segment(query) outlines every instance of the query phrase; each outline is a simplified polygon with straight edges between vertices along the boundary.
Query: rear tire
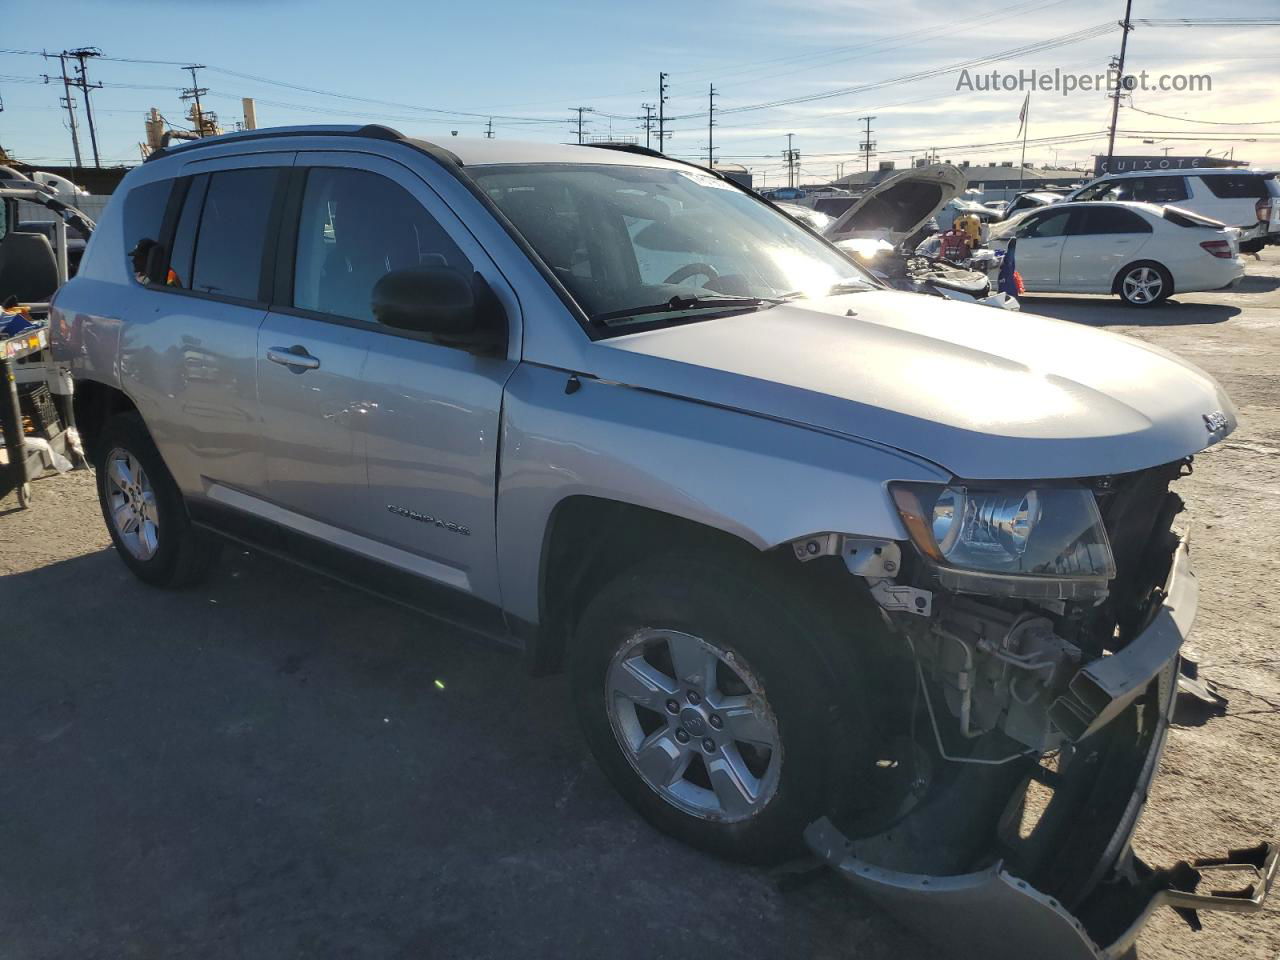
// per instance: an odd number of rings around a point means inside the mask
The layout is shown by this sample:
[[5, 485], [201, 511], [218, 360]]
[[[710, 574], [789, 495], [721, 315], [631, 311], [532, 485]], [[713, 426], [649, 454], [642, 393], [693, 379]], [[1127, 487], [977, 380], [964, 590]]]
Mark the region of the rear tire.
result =
[[126, 566], [140, 579], [154, 586], [173, 587], [187, 586], [203, 579], [218, 553], [217, 540], [192, 526], [181, 494], [140, 418], [135, 412], [113, 416], [104, 426], [96, 446], [96, 480], [101, 509], [115, 548]]
[[1127, 265], [1118, 274], [1114, 284], [1115, 292], [1127, 306], [1143, 308], [1150, 307], [1162, 302], [1173, 293], [1173, 278], [1166, 268], [1153, 261], [1143, 261]]
[[806, 616], [804, 605], [763, 560], [752, 563], [727, 554], [670, 554], [646, 561], [610, 582], [589, 602], [578, 621], [569, 658], [572, 693], [582, 730], [596, 759], [617, 790], [653, 826], [690, 845], [730, 859], [770, 864], [803, 852], [802, 829], [843, 801], [851, 771], [869, 748], [871, 736], [850, 713], [867, 700], [860, 675], [833, 667], [821, 654], [820, 619]]

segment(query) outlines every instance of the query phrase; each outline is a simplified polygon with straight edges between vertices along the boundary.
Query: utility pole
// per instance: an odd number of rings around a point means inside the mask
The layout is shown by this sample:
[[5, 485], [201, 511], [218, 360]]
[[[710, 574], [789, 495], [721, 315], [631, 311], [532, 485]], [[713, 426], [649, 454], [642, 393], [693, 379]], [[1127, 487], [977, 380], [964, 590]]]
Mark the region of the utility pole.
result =
[[667, 85], [666, 81], [668, 76], [667, 72], [660, 72], [658, 107], [658, 149], [660, 153], [665, 153], [665, 104], [669, 98], [666, 93]]
[[92, 83], [88, 82], [86, 62], [90, 59], [101, 55], [101, 51], [96, 48], [87, 47], [63, 52], [62, 56], [74, 58], [77, 62], [75, 79], [71, 82], [81, 90], [83, 98], [95, 167], [101, 167], [98, 146], [96, 140], [96, 132], [91, 109], [90, 90], [102, 88], [102, 83]]
[[577, 112], [577, 118], [576, 125], [577, 131], [577, 141], [580, 145], [584, 143], [584, 113], [588, 112], [592, 112], [592, 108], [579, 106], [575, 108], [570, 108], [571, 112]]
[[205, 126], [200, 97], [208, 93], [208, 89], [199, 87], [197, 77], [197, 70], [206, 68], [202, 65], [190, 65], [183, 68], [191, 73], [192, 79], [192, 87], [181, 91], [180, 99], [194, 101], [194, 118], [197, 136], [203, 138], [205, 134]]
[[876, 145], [871, 139], [871, 121], [877, 118], [874, 116], [865, 116], [858, 118], [860, 122], [865, 122], [866, 126], [864, 141], [860, 145], [860, 150], [864, 153], [865, 159], [865, 163], [864, 170], [869, 171], [870, 159], [872, 153]]
[[655, 118], [654, 113], [655, 107], [651, 104], [642, 104], [645, 114], [643, 125], [646, 137], [645, 145], [646, 149], [651, 149], [651, 134]]
[[1113, 94], [1113, 106], [1110, 126], [1107, 152], [1106, 169], [1100, 172], [1110, 172], [1113, 156], [1119, 105], [1124, 82], [1124, 71], [1128, 33], [1132, 30], [1131, 19], [1132, 0], [1126, 0], [1126, 9], [1124, 19], [1121, 23], [1122, 29], [1122, 42], [1118, 61], [1113, 61], [1116, 71], [1117, 81], [1116, 88]]
[[489, 139], [493, 139], [494, 137], [492, 118], [489, 118], [486, 125], [485, 138]]
[[708, 139], [708, 167], [714, 167], [714, 162], [713, 129], [715, 125], [715, 106], [716, 92], [713, 83], [709, 87]]
[[[60, 105], [66, 109], [68, 114], [68, 124], [72, 141], [76, 167], [82, 167], [82, 161], [78, 133], [78, 125], [75, 107], [75, 102], [70, 92], [72, 82], [67, 74], [66, 59], [66, 52], [58, 54], [61, 70], [61, 80], [64, 90], [64, 94], [60, 101]], [[55, 79], [43, 74], [43, 80], [47, 85]]]
[[787, 136], [788, 140], [788, 147], [784, 156], [787, 165], [788, 177], [788, 186], [794, 188], [796, 185], [796, 170], [795, 166], [800, 156], [792, 148], [794, 134], [789, 133]]

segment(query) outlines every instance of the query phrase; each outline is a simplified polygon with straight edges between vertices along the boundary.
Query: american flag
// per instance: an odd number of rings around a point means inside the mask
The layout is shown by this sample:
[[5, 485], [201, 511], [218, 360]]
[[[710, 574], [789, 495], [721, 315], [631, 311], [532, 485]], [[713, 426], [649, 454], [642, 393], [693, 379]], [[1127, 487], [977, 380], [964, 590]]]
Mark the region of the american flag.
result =
[[1019, 116], [1019, 122], [1018, 135], [1022, 134], [1025, 126], [1029, 105], [1029, 101], [1030, 93], [1028, 92], [1024, 100]]

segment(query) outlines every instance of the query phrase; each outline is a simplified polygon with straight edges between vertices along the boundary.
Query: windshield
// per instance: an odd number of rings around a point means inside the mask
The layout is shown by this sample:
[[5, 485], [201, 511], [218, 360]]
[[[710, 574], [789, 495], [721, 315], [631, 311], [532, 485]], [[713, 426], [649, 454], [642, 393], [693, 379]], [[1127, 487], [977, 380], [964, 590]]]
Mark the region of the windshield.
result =
[[716, 312], [763, 309], [783, 298], [827, 295], [837, 288], [870, 289], [876, 284], [836, 250], [766, 204], [699, 170], [613, 164], [538, 164], [471, 167], [468, 172], [521, 233], [593, 321], [608, 326], [703, 319]]

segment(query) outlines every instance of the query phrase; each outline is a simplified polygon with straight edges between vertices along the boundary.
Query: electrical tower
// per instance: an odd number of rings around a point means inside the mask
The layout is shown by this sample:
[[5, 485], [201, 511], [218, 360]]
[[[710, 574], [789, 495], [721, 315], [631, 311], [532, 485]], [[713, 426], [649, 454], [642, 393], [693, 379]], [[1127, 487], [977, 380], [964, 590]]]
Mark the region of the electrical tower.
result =
[[666, 81], [668, 76], [667, 72], [660, 72], [658, 107], [658, 151], [665, 154], [665, 141], [666, 137], [665, 126], [665, 104], [669, 98], [666, 93], [667, 87]]
[[871, 155], [877, 144], [871, 138], [871, 121], [877, 118], [874, 116], [865, 116], [858, 118], [860, 122], [865, 122], [866, 127], [864, 140], [859, 146], [860, 151], [864, 153], [865, 161], [865, 170], [869, 172]]
[[1121, 95], [1124, 90], [1124, 69], [1128, 34], [1133, 28], [1131, 24], [1131, 16], [1132, 0], [1126, 0], [1126, 10], [1124, 19], [1121, 23], [1122, 31], [1122, 43], [1118, 60], [1113, 60], [1112, 65], [1116, 72], [1117, 83], [1113, 95], [1113, 106], [1110, 125], [1108, 142], [1106, 168], [1103, 172], [1107, 172], [1111, 170], [1119, 108]]
[[788, 186], [794, 188], [797, 184], [797, 165], [800, 158], [800, 154], [792, 149], [792, 143], [794, 134], [787, 134], [788, 147], [784, 154], [784, 159], [787, 165], [788, 182]]
[[717, 95], [713, 83], [709, 87], [708, 137], [707, 155], [708, 159], [708, 167], [714, 167], [714, 162], [713, 128], [716, 124], [715, 118], [715, 100]]
[[95, 167], [101, 167], [100, 159], [91, 107], [90, 94], [91, 90], [103, 88], [101, 83], [90, 83], [87, 74], [87, 60], [101, 56], [101, 50], [93, 47], [85, 47], [63, 52], [61, 56], [76, 59], [75, 77], [70, 83], [81, 90], [90, 137]]
[[486, 125], [485, 138], [489, 139], [493, 139], [494, 137], [492, 118], [489, 118]]
[[202, 108], [200, 97], [209, 93], [208, 89], [199, 87], [197, 77], [197, 70], [206, 68], [203, 65], [190, 65], [183, 68], [191, 73], [192, 79], [192, 86], [182, 91], [179, 99], [186, 100], [192, 100], [194, 104], [193, 115], [197, 136], [201, 138], [205, 137], [205, 118]]
[[645, 116], [643, 119], [643, 128], [645, 132], [645, 143], [646, 149], [651, 149], [651, 134], [655, 120], [655, 106], [651, 104], [642, 104], [642, 108], [645, 112]]

